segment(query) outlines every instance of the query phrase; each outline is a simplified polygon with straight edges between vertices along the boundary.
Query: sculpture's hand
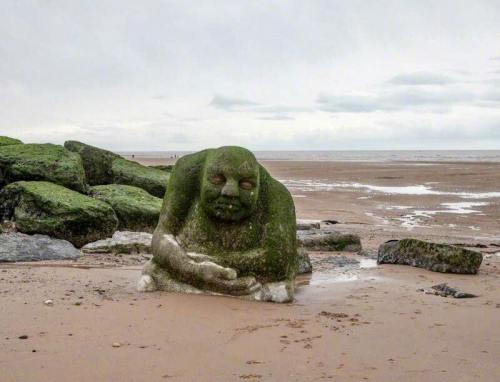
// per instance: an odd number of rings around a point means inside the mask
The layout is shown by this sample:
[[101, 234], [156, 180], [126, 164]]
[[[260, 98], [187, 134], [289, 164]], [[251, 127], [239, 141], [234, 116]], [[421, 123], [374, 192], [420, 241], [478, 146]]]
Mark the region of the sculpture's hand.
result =
[[207, 255], [192, 253], [187, 253], [179, 244], [173, 235], [155, 232], [152, 244], [153, 252], [155, 261], [161, 266], [171, 269], [180, 274], [186, 279], [194, 279], [202, 282], [211, 289], [218, 292], [235, 295], [244, 295], [251, 294], [262, 287], [253, 277], [247, 277], [237, 278], [237, 273], [234, 269], [224, 267], [215, 263], [213, 257]]
[[211, 261], [205, 261], [199, 262], [191, 261], [194, 271], [203, 281], [208, 282], [215, 279], [227, 280], [231, 280], [236, 279], [237, 273], [234, 269], [230, 268], [223, 267]]
[[205, 261], [196, 264], [203, 280], [211, 289], [222, 293], [234, 295], [247, 295], [253, 293], [261, 288], [261, 284], [256, 281], [254, 277], [243, 277], [237, 278], [237, 273], [235, 269], [223, 267], [211, 261]]

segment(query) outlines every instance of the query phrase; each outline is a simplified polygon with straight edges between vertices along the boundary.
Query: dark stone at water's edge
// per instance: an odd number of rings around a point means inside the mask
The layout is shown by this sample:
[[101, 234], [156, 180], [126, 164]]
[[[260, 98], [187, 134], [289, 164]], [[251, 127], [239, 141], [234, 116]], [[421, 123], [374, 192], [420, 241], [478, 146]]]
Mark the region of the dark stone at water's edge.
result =
[[297, 241], [299, 246], [314, 251], [336, 251], [357, 252], [362, 249], [360, 238], [354, 234], [347, 234], [329, 230], [326, 231], [322, 230], [311, 230], [307, 231], [297, 231]]
[[456, 298], [473, 298], [478, 296], [476, 295], [462, 291], [456, 288], [448, 286], [446, 283], [435, 285], [430, 288], [432, 289], [424, 289], [422, 288], [418, 291], [422, 291], [427, 294], [432, 294], [444, 297], [448, 297], [450, 296]]
[[426, 242], [415, 239], [405, 239], [401, 240], [392, 240], [380, 245], [377, 260], [380, 265], [384, 263], [409, 265], [430, 270], [435, 272], [469, 274], [476, 274], [482, 261], [482, 254], [478, 252], [449, 245]]
[[5, 233], [0, 235], [0, 262], [23, 262], [49, 260], [75, 259], [81, 256], [81, 252], [75, 248], [72, 244], [65, 240], [55, 239], [49, 237], [45, 235], [34, 235], [32, 236], [21, 233]]
[[313, 270], [311, 262], [311, 260], [308, 253], [305, 249], [299, 247], [298, 252], [298, 269], [297, 274], [302, 274], [311, 273]]

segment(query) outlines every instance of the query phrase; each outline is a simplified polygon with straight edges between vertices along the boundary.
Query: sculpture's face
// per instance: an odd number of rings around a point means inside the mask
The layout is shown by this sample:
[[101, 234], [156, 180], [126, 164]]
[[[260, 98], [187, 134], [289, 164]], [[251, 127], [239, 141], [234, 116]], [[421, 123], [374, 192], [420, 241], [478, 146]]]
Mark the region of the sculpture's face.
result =
[[227, 221], [239, 221], [251, 215], [256, 210], [259, 191], [259, 166], [253, 154], [247, 150], [236, 147], [222, 147], [208, 154], [203, 174], [201, 193], [201, 205], [208, 215], [214, 218]]

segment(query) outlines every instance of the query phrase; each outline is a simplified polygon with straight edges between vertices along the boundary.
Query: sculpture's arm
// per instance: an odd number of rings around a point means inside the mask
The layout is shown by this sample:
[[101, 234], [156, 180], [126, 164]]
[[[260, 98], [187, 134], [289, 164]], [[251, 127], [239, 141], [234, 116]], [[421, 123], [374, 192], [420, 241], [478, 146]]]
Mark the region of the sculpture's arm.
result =
[[296, 220], [294, 204], [290, 193], [283, 184], [273, 179], [264, 168], [261, 168], [261, 179], [267, 179], [266, 183], [268, 199], [265, 201], [268, 218], [267, 224], [264, 227], [262, 246], [265, 258], [266, 268], [268, 272], [276, 281], [294, 278], [298, 268], [297, 257], [296, 230]]
[[237, 278], [237, 272], [233, 269], [224, 267], [213, 262], [211, 257], [200, 254], [191, 254], [186, 252], [179, 244], [173, 235], [161, 233], [157, 230], [153, 235], [152, 248], [154, 256], [153, 260], [161, 267], [165, 268], [171, 272], [175, 278], [181, 281], [200, 288], [228, 294], [239, 295], [248, 295], [260, 289], [261, 285], [252, 277], [243, 277]]
[[182, 226], [192, 204], [196, 196], [199, 192], [200, 177], [208, 150], [205, 150], [197, 153], [184, 156], [177, 161], [172, 171], [167, 188], [166, 194], [164, 199], [157, 229], [164, 233], [168, 233], [177, 235]]

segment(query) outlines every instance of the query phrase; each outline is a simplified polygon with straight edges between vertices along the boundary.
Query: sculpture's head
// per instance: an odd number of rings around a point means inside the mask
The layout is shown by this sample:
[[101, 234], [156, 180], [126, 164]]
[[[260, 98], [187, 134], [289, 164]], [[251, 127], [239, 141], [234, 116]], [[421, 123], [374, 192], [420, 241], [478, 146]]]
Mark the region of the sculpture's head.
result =
[[208, 215], [214, 218], [227, 221], [239, 221], [251, 215], [256, 210], [260, 185], [259, 172], [259, 164], [251, 152], [241, 147], [227, 146], [210, 151], [207, 156], [201, 182], [201, 205]]

